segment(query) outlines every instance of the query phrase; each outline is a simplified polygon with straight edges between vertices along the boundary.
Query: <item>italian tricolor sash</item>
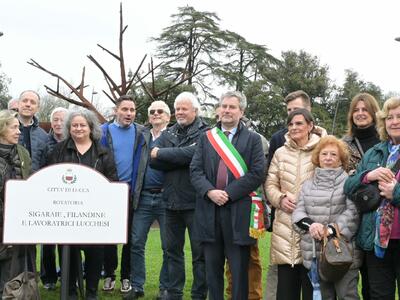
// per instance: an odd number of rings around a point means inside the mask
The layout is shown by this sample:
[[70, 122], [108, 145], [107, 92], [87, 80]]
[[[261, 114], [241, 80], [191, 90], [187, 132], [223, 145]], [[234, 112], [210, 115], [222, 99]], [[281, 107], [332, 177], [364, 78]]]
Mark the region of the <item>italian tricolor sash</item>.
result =
[[[232, 173], [236, 179], [243, 177], [248, 170], [245, 162], [240, 154], [220, 129], [214, 126], [214, 128], [206, 132], [207, 137], [212, 146], [224, 162], [227, 167]], [[256, 191], [252, 191], [249, 195], [252, 201], [251, 210], [249, 233], [251, 237], [256, 239], [260, 237], [265, 233], [263, 212], [264, 212], [261, 195]]]

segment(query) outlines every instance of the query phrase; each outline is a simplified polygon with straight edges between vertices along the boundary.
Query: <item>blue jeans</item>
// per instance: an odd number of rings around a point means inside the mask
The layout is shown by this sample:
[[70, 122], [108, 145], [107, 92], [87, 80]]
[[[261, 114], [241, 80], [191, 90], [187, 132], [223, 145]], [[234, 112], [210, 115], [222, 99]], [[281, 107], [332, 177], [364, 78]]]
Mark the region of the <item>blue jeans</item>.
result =
[[185, 283], [185, 263], [184, 252], [185, 234], [186, 228], [188, 229], [192, 254], [192, 263], [193, 281], [191, 291], [191, 299], [206, 299], [207, 291], [204, 254], [202, 246], [200, 242], [194, 239], [193, 225], [194, 215], [194, 210], [172, 210], [166, 209], [166, 229], [167, 241], [168, 263], [168, 267], [170, 282], [170, 286], [168, 289], [168, 299], [173, 300], [181, 300], [183, 297], [183, 290]]
[[162, 198], [162, 193], [151, 193], [145, 190], [142, 190], [138, 206], [134, 212], [131, 233], [132, 238], [131, 251], [131, 283], [133, 288], [139, 291], [144, 291], [144, 285], [146, 276], [145, 263], [145, 247], [149, 230], [154, 221], [157, 220], [160, 230], [161, 245], [163, 252], [163, 261], [159, 277], [159, 289], [164, 290], [168, 289], [168, 277], [167, 258], [165, 232], [165, 203]]

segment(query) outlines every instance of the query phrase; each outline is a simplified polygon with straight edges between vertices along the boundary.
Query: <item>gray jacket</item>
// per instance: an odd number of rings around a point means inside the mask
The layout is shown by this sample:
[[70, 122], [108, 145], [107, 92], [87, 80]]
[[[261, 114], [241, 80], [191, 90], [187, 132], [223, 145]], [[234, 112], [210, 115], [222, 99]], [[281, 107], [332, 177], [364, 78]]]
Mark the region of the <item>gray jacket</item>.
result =
[[[330, 169], [315, 168], [314, 176], [303, 184], [296, 208], [292, 215], [292, 219], [295, 230], [301, 233], [301, 240], [300, 244], [303, 260], [303, 265], [309, 269], [312, 261], [312, 238], [308, 231], [302, 230], [295, 224], [304, 218], [309, 218], [316, 222], [326, 225], [334, 223], [337, 223], [341, 234], [344, 239], [352, 242], [353, 249], [355, 249], [355, 235], [357, 231], [359, 222], [359, 216], [353, 202], [345, 196], [343, 189], [344, 183], [348, 176], [342, 168]], [[354, 250], [354, 260], [352, 268], [358, 268], [361, 264], [360, 250]], [[319, 257], [320, 247], [320, 243], [317, 242], [317, 257]]]

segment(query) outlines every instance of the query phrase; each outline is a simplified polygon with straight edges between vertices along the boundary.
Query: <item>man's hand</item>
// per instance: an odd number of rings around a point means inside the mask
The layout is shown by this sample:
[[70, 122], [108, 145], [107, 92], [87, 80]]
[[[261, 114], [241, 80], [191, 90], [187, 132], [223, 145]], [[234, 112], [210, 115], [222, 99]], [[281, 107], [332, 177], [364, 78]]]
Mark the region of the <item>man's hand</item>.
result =
[[221, 206], [225, 204], [229, 199], [229, 198], [228, 194], [225, 191], [221, 190], [216, 189], [212, 190], [207, 191], [207, 195], [211, 201], [212, 201], [219, 206]]
[[295, 208], [296, 208], [296, 204], [294, 202], [291, 198], [290, 196], [286, 196], [282, 198], [280, 202], [280, 207], [284, 212], [288, 213], [292, 213]]
[[152, 159], [158, 158], [157, 157], [158, 152], [159, 148], [158, 147], [154, 147], [151, 151], [150, 155]]

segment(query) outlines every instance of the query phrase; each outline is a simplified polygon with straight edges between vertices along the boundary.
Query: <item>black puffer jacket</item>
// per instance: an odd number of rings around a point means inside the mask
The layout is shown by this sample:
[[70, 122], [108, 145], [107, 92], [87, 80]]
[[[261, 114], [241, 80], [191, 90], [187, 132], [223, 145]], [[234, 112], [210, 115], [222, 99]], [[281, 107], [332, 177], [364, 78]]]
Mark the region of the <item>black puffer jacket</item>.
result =
[[[111, 181], [117, 181], [118, 179], [114, 160], [113, 156], [110, 151], [102, 147], [98, 141], [93, 141], [93, 144], [89, 151], [92, 151], [91, 155], [92, 159], [90, 166], [91, 167], [101, 173]], [[48, 165], [51, 165], [57, 163], [74, 163], [81, 164], [80, 159], [77, 152], [77, 149], [73, 140], [70, 138], [55, 145], [53, 151], [49, 154]]]
[[161, 135], [156, 141], [156, 147], [160, 148], [157, 155], [157, 159], [152, 159], [150, 163], [151, 167], [165, 172], [164, 190], [163, 195], [164, 199], [167, 203], [167, 208], [174, 210], [187, 210], [195, 208], [196, 197], [196, 193], [190, 181], [190, 164], [195, 151], [197, 147], [197, 143], [200, 135], [208, 129], [207, 124], [199, 118], [196, 118], [193, 124], [189, 126], [186, 131], [181, 132], [181, 127], [178, 123], [163, 131]]

